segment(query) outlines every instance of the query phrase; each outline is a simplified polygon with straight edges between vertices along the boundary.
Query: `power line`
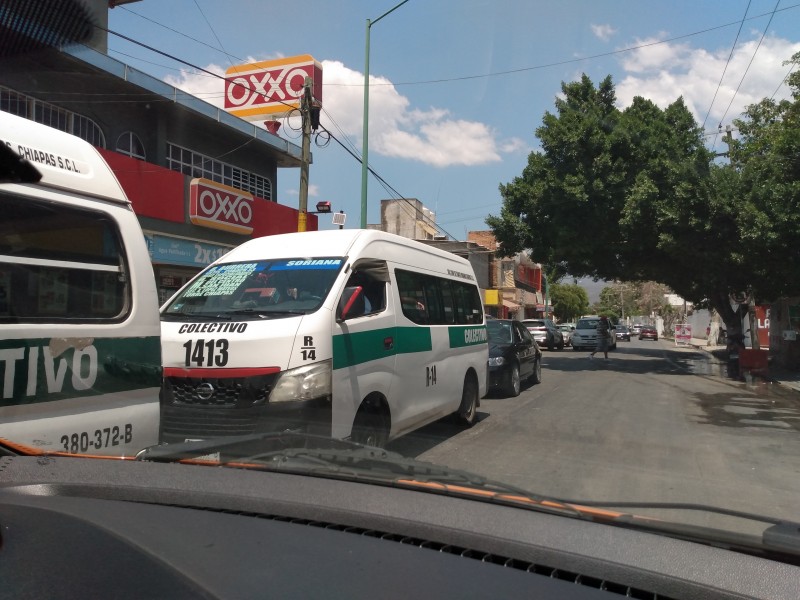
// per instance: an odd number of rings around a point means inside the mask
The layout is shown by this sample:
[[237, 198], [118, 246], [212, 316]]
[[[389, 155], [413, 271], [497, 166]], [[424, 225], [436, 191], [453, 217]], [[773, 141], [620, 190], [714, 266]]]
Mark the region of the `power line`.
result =
[[[457, 77], [405, 82], [371, 83], [370, 87], [387, 86], [406, 86], [453, 82], [507, 75], [565, 65], [621, 54], [657, 45], [664, 44], [708, 33], [736, 25], [742, 26], [743, 22], [755, 20], [770, 15], [770, 21], [776, 12], [783, 12], [800, 7], [800, 2], [780, 9], [752, 16], [747, 18], [676, 36], [620, 49], [579, 58], [575, 58], [515, 69]], [[238, 60], [244, 59], [229, 54], [223, 49], [215, 47], [124, 7], [120, 7], [128, 12], [162, 27], [216, 51], [232, 56]], [[326, 86], [349, 87], [362, 87], [363, 84], [330, 84]]]
[[778, 91], [787, 81], [789, 77], [795, 68], [799, 63], [795, 61], [791, 61], [791, 66], [789, 70], [777, 87], [770, 98], [772, 100], [777, 95]]
[[733, 44], [724, 68], [716, 89], [711, 102], [707, 113], [701, 126], [701, 128], [705, 128], [705, 126], [721, 86], [730, 63], [744, 23], [751, 4], [751, 0], [748, 0], [748, 3], [744, 15], [742, 19]]
[[[735, 21], [702, 30], [673, 37], [588, 56], [580, 58], [567, 59], [533, 66], [488, 73], [440, 79], [405, 82], [375, 83], [369, 85], [373, 87], [384, 86], [406, 86], [431, 84], [470, 80], [514, 74], [553, 67], [566, 65], [625, 53], [640, 49], [654, 46], [692, 37], [736, 25], [740, 21]], [[754, 20], [769, 15], [774, 16], [775, 12], [781, 12], [800, 7], [800, 3], [769, 13], [764, 13], [747, 18], [746, 21]], [[332, 85], [356, 87], [364, 84], [328, 84]]]
[[751, 66], [767, 32], [777, 10], [780, 0], [777, 0], [774, 8], [770, 16], [770, 18], [754, 51], [750, 61], [728, 105], [722, 117], [721, 121], [724, 121], [725, 118], [732, 105], [735, 98]]
[[[406, 205], [416, 212], [413, 214], [406, 212], [411, 216], [415, 216], [417, 210], [410, 200], [404, 196], [394, 188], [381, 176], [371, 167], [368, 165], [367, 169], [376, 179], [381, 186], [389, 193], [394, 195], [396, 199], [404, 201]], [[334, 135], [326, 129], [327, 133], [349, 154], [361, 164], [363, 158], [359, 156], [354, 151], [349, 148]], [[438, 230], [453, 240], [458, 239], [435, 222], [427, 217], [423, 215], [423, 220], [427, 221], [430, 226]]]

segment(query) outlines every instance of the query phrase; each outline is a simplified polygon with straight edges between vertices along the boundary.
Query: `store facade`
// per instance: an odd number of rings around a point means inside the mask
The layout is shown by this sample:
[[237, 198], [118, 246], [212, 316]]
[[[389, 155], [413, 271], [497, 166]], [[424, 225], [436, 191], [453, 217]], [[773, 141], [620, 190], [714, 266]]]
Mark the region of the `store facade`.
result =
[[[0, 59], [0, 109], [72, 133], [92, 143], [111, 166], [130, 201], [143, 229], [150, 251], [161, 303], [205, 265], [248, 239], [298, 230], [298, 209], [278, 203], [276, 188], [279, 169], [286, 169], [288, 177], [299, 177], [302, 149], [277, 136], [93, 49], [83, 46]], [[317, 230], [317, 216], [308, 214], [306, 230]]]

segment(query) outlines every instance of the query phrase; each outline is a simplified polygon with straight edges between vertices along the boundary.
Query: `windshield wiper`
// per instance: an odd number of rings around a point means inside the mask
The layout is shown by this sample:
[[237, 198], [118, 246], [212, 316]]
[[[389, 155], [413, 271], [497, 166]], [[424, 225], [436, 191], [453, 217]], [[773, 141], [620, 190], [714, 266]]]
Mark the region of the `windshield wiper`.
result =
[[[541, 496], [505, 483], [494, 481], [470, 472], [404, 457], [400, 454], [382, 449], [330, 437], [288, 431], [284, 432], [233, 436], [173, 444], [164, 444], [147, 448], [137, 454], [137, 460], [161, 462], [175, 462], [185, 460], [207, 460], [213, 455], [212, 463], [224, 466], [257, 470], [290, 472], [387, 485], [519, 506], [578, 517], [582, 516], [579, 510], [567, 505], [558, 499]], [[468, 490], [477, 490], [491, 493], [484, 495], [474, 495]], [[434, 484], [427, 488], [423, 484]], [[523, 505], [522, 500], [531, 501]]]
[[229, 311], [225, 314], [242, 315], [256, 315], [262, 318], [268, 318], [274, 316], [282, 316], [291, 315], [306, 314], [306, 310], [296, 309], [292, 310], [288, 309], [282, 310], [268, 310], [248, 308], [244, 309], [240, 309]]
[[[654, 532], [701, 543], [724, 546], [731, 549], [761, 554], [773, 555], [778, 554], [780, 560], [800, 565], [800, 523], [752, 513], [708, 505], [692, 503], [660, 502], [598, 501], [563, 499], [562, 502], [577, 507], [594, 507], [606, 510], [594, 520], [630, 528]], [[616, 515], [604, 512], [614, 509], [625, 509], [644, 510], [649, 509], [694, 511], [716, 514], [765, 524], [768, 526], [758, 535], [748, 534], [710, 526], [691, 524], [666, 520], [659, 517], [647, 517], [626, 513]]]
[[178, 311], [176, 312], [163, 313], [161, 316], [162, 319], [189, 320], [194, 320], [201, 321], [199, 320], [210, 321], [223, 320], [230, 321], [231, 317], [224, 314], [212, 313], [214, 314], [204, 313], [195, 313]]

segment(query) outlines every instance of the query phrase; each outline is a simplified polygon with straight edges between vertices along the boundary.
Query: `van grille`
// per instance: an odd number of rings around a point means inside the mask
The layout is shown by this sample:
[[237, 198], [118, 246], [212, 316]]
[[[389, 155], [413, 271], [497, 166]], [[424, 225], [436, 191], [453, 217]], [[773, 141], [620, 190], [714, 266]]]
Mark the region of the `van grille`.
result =
[[234, 378], [195, 378], [169, 377], [165, 378], [163, 386], [163, 401], [167, 404], [200, 407], [244, 408], [266, 404], [277, 374], [272, 374], [246, 378], [242, 377]]
[[248, 435], [257, 432], [257, 426], [261, 419], [259, 408], [241, 409], [220, 407], [216, 410], [190, 410], [174, 405], [165, 405], [161, 412], [161, 427], [162, 435], [167, 435], [171, 438], [184, 439], [202, 439], [225, 436]]

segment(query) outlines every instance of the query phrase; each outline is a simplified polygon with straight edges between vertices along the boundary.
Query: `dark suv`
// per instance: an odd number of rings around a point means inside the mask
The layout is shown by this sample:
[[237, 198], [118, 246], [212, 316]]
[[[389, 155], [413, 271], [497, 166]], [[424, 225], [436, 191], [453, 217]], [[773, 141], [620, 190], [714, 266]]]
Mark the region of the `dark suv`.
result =
[[528, 329], [540, 347], [546, 347], [550, 350], [558, 349], [562, 350], [565, 344], [562, 332], [558, 328], [551, 319], [527, 319], [522, 321], [522, 325]]

